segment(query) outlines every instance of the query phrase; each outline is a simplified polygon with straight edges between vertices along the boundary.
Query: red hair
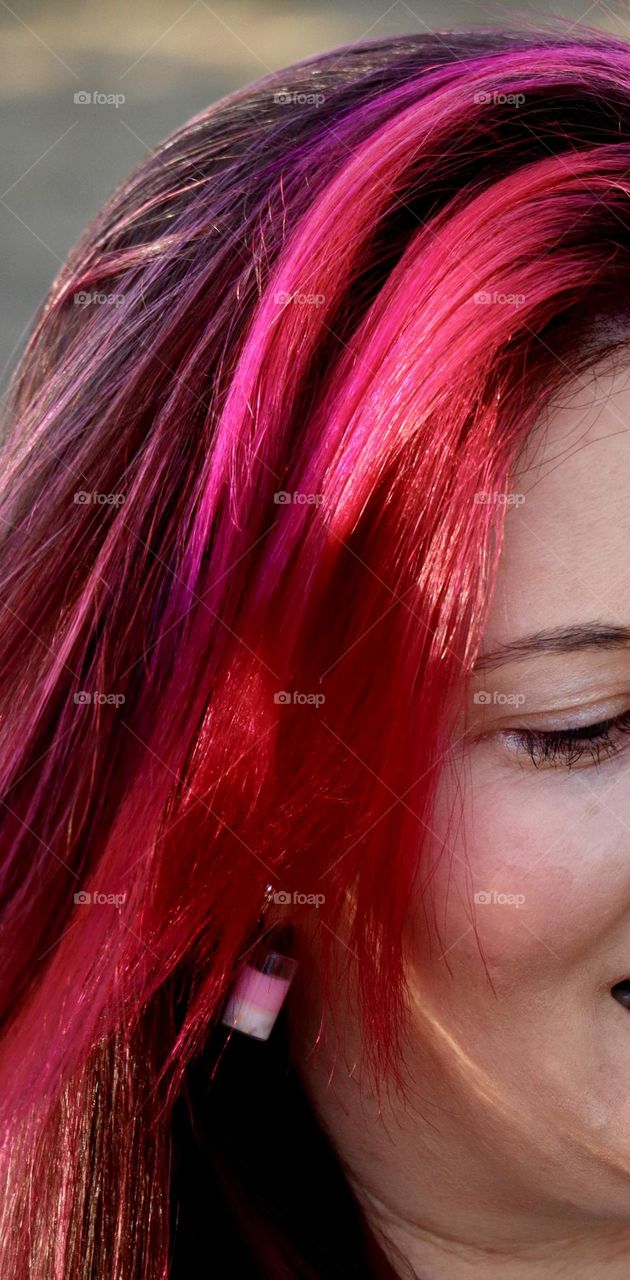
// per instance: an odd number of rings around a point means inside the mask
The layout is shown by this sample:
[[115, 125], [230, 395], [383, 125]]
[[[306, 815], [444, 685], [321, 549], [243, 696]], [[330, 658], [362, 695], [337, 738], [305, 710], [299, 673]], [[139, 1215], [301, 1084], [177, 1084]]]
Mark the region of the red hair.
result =
[[[3, 455], [0, 682], [2, 805], [0, 1067], [6, 1187], [0, 1221], [2, 1272], [16, 1280], [98, 1276], [152, 1280], [170, 1275], [173, 1116], [201, 1062], [208, 1073], [223, 1042], [218, 1024], [227, 990], [254, 939], [265, 888], [325, 895], [317, 917], [324, 984], [346, 977], [356, 988], [374, 1078], [397, 1075], [405, 1008], [404, 931], [454, 707], [479, 642], [500, 546], [503, 507], [478, 495], [505, 493], [516, 454], [550, 396], [571, 373], [594, 316], [622, 310], [623, 269], [629, 261], [630, 48], [609, 36], [573, 31], [409, 37], [353, 46], [272, 76], [203, 113], [162, 145], [113, 197], [79, 244], [52, 288], [16, 377]], [[227, 1212], [245, 1222], [264, 1275], [316, 1274], [316, 1247], [305, 1227], [265, 1232], [265, 1208], [229, 1193], [226, 1169], [219, 1176]], [[241, 1105], [227, 1074], [221, 1095], [226, 1115]]]

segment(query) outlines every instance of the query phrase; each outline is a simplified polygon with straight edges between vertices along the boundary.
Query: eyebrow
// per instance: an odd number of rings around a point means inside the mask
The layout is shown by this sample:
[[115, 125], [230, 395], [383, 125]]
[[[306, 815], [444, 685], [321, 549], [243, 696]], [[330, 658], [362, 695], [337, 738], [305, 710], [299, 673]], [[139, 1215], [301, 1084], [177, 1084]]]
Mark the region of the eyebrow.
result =
[[490, 667], [497, 667], [507, 662], [523, 660], [536, 653], [548, 653], [559, 654], [573, 652], [585, 649], [616, 649], [626, 647], [630, 642], [630, 628], [611, 623], [594, 622], [585, 624], [554, 628], [540, 631], [519, 638], [480, 655], [475, 664], [474, 670], [484, 670]]

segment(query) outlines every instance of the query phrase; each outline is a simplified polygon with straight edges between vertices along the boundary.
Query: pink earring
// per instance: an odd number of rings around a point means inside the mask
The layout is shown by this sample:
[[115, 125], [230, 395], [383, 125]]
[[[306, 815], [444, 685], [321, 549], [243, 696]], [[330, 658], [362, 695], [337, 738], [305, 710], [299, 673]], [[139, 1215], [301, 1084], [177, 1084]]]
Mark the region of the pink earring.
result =
[[[221, 1020], [223, 1024], [259, 1040], [268, 1040], [283, 1005], [297, 967], [296, 960], [266, 946], [259, 946], [238, 976], [230, 993]], [[262, 919], [273, 894], [272, 886], [267, 885]]]

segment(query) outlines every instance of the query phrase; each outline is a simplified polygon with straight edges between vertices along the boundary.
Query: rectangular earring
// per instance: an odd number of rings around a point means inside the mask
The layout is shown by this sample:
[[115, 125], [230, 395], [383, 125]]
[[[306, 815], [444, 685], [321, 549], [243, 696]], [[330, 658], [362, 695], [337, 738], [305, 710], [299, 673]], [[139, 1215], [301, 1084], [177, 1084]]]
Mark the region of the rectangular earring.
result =
[[221, 1020], [223, 1024], [261, 1041], [268, 1039], [282, 1007], [297, 967], [297, 960], [272, 950], [265, 950], [259, 959], [245, 965], [235, 982], [229, 997]]

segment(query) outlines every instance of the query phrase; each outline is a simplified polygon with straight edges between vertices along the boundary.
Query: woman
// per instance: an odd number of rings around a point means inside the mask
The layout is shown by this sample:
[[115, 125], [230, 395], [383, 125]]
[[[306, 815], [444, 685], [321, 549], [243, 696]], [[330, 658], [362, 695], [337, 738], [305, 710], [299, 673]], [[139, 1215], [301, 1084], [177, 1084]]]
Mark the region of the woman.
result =
[[630, 483], [627, 290], [630, 249], [630, 45], [587, 29], [412, 36], [351, 46], [271, 76], [196, 117], [146, 160], [91, 226], [52, 288], [15, 379], [2, 466], [2, 1129], [1, 1275], [18, 1280], [156, 1280], [159, 1276], [386, 1277], [619, 1280], [630, 1260], [628, 1059], [630, 962], [628, 487]]

